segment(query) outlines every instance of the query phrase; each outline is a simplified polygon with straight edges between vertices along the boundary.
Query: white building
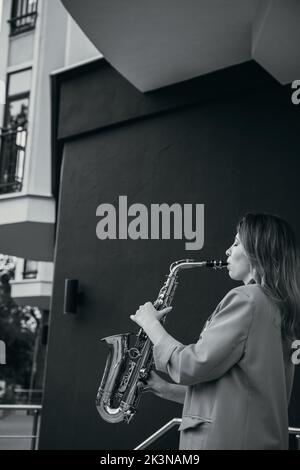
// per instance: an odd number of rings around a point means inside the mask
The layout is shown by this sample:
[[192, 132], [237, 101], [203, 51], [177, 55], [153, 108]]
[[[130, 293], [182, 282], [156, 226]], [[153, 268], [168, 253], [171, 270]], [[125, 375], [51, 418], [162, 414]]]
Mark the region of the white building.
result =
[[50, 115], [50, 74], [56, 70], [92, 58], [99, 57], [99, 53], [72, 20], [59, 0], [0, 0], [0, 252], [13, 256], [16, 264], [15, 277], [12, 281], [12, 296], [19, 302], [38, 306], [42, 309], [49, 310], [53, 275], [54, 244], [56, 213], [56, 202], [53, 196], [51, 176]]

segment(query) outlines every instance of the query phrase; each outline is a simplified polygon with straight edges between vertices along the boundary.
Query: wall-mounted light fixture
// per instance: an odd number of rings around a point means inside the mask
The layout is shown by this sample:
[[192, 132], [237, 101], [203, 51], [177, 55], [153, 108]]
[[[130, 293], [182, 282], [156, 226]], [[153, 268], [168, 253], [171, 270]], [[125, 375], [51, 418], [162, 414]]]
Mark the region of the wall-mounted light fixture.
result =
[[82, 292], [79, 292], [79, 283], [78, 279], [65, 279], [64, 305], [64, 314], [76, 314], [77, 312], [77, 305], [81, 303], [82, 302], [83, 294]]

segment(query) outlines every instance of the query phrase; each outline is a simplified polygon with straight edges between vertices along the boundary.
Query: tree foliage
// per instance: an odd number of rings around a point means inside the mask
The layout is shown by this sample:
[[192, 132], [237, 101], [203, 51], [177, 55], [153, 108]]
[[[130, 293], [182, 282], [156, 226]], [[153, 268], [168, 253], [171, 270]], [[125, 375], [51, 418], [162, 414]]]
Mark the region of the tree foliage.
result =
[[10, 273], [0, 273], [0, 339], [6, 343], [6, 365], [0, 367], [0, 379], [6, 381], [7, 385], [12, 384], [19, 384], [25, 388], [29, 387], [36, 327], [38, 327], [39, 319], [35, 308], [24, 306], [18, 306], [11, 296], [11, 287], [9, 283], [10, 277]]

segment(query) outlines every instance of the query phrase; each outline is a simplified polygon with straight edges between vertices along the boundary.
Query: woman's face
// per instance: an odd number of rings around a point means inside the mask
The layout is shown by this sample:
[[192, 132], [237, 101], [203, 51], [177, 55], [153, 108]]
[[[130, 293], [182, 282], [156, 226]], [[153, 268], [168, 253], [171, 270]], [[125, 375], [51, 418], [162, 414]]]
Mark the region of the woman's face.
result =
[[229, 272], [229, 276], [233, 279], [239, 281], [243, 281], [245, 285], [253, 278], [252, 269], [244, 248], [241, 242], [238, 233], [235, 238], [234, 242], [230, 248], [226, 252], [228, 265], [227, 268]]

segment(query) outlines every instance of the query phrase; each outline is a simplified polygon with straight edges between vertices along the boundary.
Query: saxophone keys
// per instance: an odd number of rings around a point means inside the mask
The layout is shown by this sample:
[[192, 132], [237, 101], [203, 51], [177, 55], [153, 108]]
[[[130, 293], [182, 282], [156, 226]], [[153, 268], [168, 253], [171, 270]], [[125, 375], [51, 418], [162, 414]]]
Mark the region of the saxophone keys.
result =
[[130, 358], [130, 359], [135, 360], [141, 356], [141, 352], [136, 348], [133, 347], [128, 350], [128, 354]]

